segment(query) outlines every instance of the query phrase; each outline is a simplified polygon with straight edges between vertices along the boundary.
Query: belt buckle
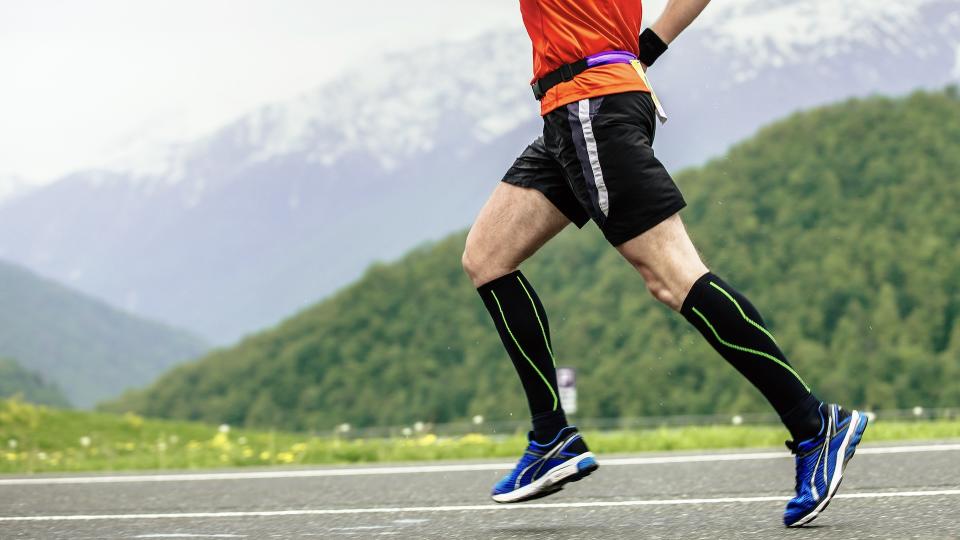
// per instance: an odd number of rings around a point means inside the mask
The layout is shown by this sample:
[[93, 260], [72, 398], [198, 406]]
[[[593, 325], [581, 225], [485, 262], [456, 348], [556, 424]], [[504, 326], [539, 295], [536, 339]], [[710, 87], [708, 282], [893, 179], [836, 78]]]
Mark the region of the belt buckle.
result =
[[546, 95], [541, 89], [540, 82], [539, 80], [531, 85], [531, 87], [535, 98], [538, 102]]

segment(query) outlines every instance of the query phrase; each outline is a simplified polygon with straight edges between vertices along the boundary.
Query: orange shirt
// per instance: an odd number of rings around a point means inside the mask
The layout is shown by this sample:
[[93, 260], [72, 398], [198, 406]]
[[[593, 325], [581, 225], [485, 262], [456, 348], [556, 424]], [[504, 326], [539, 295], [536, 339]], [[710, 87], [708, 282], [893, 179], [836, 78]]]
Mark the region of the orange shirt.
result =
[[[574, 62], [600, 52], [618, 50], [639, 54], [638, 39], [642, 16], [642, 0], [520, 0], [521, 12], [526, 29], [533, 43], [533, 82], [563, 65]], [[561, 83], [547, 92], [541, 102], [541, 114], [544, 115], [561, 106], [586, 98], [631, 91], [649, 91], [631, 64], [611, 64], [588, 69], [570, 81]]]

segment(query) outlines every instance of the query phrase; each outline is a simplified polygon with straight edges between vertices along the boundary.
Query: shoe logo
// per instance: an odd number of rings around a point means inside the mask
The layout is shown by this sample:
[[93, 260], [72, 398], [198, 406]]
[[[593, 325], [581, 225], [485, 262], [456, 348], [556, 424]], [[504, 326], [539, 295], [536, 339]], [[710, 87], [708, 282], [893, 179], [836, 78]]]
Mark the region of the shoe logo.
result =
[[823, 467], [823, 477], [825, 486], [829, 487], [828, 476], [828, 455], [830, 442], [833, 437], [834, 423], [834, 414], [830, 414], [827, 419], [828, 423], [825, 432], [825, 437], [810, 478], [810, 485], [813, 497], [815, 501], [819, 501], [821, 497], [816, 485], [817, 474], [822, 463]]
[[515, 489], [520, 487], [523, 478], [530, 469], [536, 466], [538, 467], [531, 476], [531, 482], [535, 479], [547, 462], [561, 452], [563, 448], [567, 447], [571, 443], [581, 436], [577, 433], [567, 439], [561, 442], [556, 445], [542, 456], [522, 470], [515, 480]]

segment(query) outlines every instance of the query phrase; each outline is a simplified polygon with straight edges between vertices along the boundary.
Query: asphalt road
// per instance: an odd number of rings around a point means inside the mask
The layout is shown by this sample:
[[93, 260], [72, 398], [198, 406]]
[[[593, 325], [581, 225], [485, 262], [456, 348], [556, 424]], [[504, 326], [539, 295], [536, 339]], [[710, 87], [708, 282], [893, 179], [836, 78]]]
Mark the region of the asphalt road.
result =
[[784, 452], [646, 454], [634, 456], [600, 456], [601, 470], [551, 497], [520, 505], [495, 505], [486, 494], [508, 463], [410, 464], [386, 467], [214, 472], [154, 476], [0, 477], [0, 539], [253, 538], [535, 538], [710, 538], [960, 538], [960, 444], [932, 443], [912, 446], [863, 446], [847, 471], [840, 493], [825, 513], [805, 529], [783, 529], [781, 511], [793, 486], [792, 459]]

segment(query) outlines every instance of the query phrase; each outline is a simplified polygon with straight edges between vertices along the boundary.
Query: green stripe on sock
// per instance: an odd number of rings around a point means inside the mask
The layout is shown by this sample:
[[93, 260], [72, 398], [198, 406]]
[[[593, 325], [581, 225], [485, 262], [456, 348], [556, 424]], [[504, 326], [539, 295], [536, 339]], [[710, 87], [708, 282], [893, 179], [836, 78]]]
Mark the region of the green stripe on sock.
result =
[[739, 304], [730, 294], [714, 282], [710, 282], [710, 285], [719, 291], [731, 301], [736, 307], [744, 319], [749, 323], [758, 329], [766, 335], [776, 344], [777, 344], [776, 340], [768, 330], [748, 317]]
[[775, 357], [766, 353], [740, 346], [727, 342], [721, 338], [713, 326], [703, 314], [695, 307], [691, 310], [698, 315], [710, 329], [718, 341], [722, 344], [732, 349], [757, 355], [775, 362], [787, 370], [809, 391], [809, 387], [792, 367]]
[[491, 290], [491, 294], [496, 303], [506, 329], [507, 329], [508, 333], [522, 355], [536, 372], [547, 386], [554, 400], [553, 406], [553, 410], [557, 410], [558, 406], [558, 398], [556, 393], [546, 378], [524, 351], [516, 339], [511, 330], [507, 321], [501, 305], [495, 293]]
[[534, 302], [522, 279], [518, 276], [517, 278], [521, 286], [529, 299], [543, 336], [546, 347], [551, 357], [554, 368], [556, 368], [556, 361], [545, 330]]

